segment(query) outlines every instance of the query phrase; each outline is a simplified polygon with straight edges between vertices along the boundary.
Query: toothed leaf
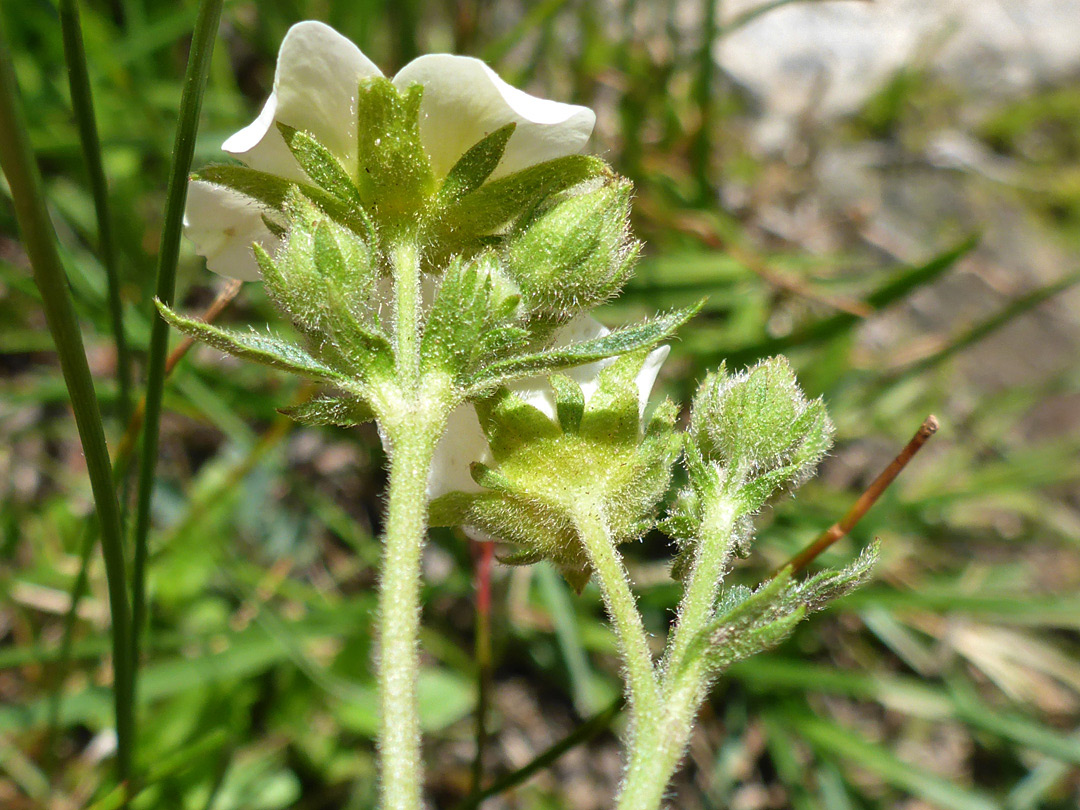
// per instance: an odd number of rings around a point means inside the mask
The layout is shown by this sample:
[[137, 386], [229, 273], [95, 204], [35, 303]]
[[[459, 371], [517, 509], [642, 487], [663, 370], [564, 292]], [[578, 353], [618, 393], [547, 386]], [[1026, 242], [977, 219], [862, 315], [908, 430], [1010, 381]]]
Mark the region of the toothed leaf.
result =
[[242, 333], [222, 329], [198, 320], [181, 316], [159, 301], [155, 299], [158, 310], [164, 319], [182, 332], [230, 355], [309, 378], [330, 382], [345, 382], [347, 378], [317, 360], [301, 348], [280, 339], [252, 332]]

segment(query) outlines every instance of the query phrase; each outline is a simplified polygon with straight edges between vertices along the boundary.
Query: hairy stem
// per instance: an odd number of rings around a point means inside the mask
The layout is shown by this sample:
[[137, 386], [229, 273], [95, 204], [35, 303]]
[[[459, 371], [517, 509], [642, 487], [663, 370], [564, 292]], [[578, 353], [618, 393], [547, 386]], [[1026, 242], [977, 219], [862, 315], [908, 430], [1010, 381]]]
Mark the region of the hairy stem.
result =
[[379, 638], [378, 681], [380, 705], [379, 762], [381, 810], [419, 810], [421, 804], [422, 772], [419, 719], [417, 706], [418, 640], [420, 617], [420, 561], [427, 525], [426, 485], [433, 452], [442, 428], [442, 423], [416, 413], [413, 418], [402, 418], [395, 428], [388, 431], [391, 456], [389, 494], [379, 599]]
[[628, 755], [627, 772], [617, 806], [619, 810], [656, 810], [689, 742], [697, 712], [708, 686], [709, 672], [702, 659], [690, 660], [688, 656], [694, 640], [712, 617], [721, 582], [733, 545], [737, 513], [729, 498], [714, 498], [704, 519], [696, 547], [696, 557], [688, 578], [676, 626], [670, 640], [662, 671], [661, 693], [664, 712], [657, 722], [632, 739]]
[[454, 403], [448, 380], [420, 376], [421, 305], [419, 251], [414, 242], [406, 241], [393, 246], [389, 256], [394, 282], [394, 317], [396, 378], [377, 387], [374, 404], [390, 453], [389, 489], [379, 596], [379, 654], [377, 665], [380, 708], [379, 751], [380, 810], [421, 810], [423, 775], [417, 689], [419, 664], [418, 641], [420, 620], [421, 558], [428, 520], [427, 485], [434, 451]]
[[720, 497], [711, 499], [708, 511], [704, 516], [695, 551], [695, 559], [686, 582], [684, 594], [680, 603], [678, 619], [666, 654], [663, 670], [664, 685], [667, 689], [680, 677], [680, 673], [686, 663], [686, 656], [694, 639], [711, 618], [734, 541], [735, 507], [728, 498]]
[[607, 610], [615, 628], [627, 673], [628, 697], [631, 722], [631, 745], [651, 728], [661, 721], [660, 694], [646, 632], [631, 589], [626, 569], [614, 546], [607, 524], [600, 509], [587, 506], [579, 511], [575, 521], [598, 581]]

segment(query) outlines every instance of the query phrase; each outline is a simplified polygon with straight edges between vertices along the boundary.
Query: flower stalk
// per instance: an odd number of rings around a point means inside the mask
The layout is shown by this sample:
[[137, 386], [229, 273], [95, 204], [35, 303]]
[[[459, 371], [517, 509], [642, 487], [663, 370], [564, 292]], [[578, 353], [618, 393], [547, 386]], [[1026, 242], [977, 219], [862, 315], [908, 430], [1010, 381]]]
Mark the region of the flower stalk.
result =
[[576, 521], [591, 564], [597, 579], [606, 608], [617, 633], [626, 668], [628, 703], [631, 715], [631, 740], [636, 741], [644, 729], [656, 724], [661, 718], [660, 693], [646, 631], [632, 591], [626, 566], [616, 551], [600, 508], [586, 502], [576, 514]]
[[446, 411], [415, 400], [400, 403], [400, 415], [387, 430], [391, 456], [388, 501], [378, 605], [379, 650], [377, 668], [381, 719], [378, 739], [381, 806], [385, 810], [417, 810], [421, 807], [422, 769], [419, 720], [416, 689], [419, 669], [418, 640], [420, 622], [421, 556], [427, 529], [426, 486], [434, 449], [442, 431]]

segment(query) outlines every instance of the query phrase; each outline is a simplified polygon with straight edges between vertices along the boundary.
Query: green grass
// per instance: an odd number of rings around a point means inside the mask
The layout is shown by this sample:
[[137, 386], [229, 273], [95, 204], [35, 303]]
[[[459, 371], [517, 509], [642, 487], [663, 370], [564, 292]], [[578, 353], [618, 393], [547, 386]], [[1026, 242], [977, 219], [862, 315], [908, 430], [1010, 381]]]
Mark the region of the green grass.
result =
[[[884, 542], [876, 582], [805, 625], [777, 651], [738, 665], [711, 695], [691, 764], [677, 781], [682, 808], [725, 808], [758, 786], [783, 807], [898, 808], [911, 798], [942, 808], [1063, 808], [1075, 806], [1080, 775], [1080, 621], [1077, 487], [1080, 482], [1080, 371], [1067, 350], [1077, 322], [1061, 305], [1077, 278], [1075, 87], [1055, 88], [988, 111], [971, 136], [1018, 167], [1016, 185], [952, 175], [950, 192], [968, 207], [923, 229], [924, 243], [897, 256], [861, 237], [858, 222], [840, 223], [827, 251], [814, 251], [766, 232], [758, 213], [806, 190], [803, 170], [755, 153], [750, 144], [751, 105], [679, 30], [673, 4], [630, 2], [649, 23], [632, 31], [608, 8], [570, 0], [503, 8], [481, 3], [227, 1], [208, 77], [192, 165], [215, 160], [223, 136], [249, 121], [269, 89], [277, 46], [289, 23], [318, 16], [354, 39], [389, 73], [419, 51], [460, 49], [484, 56], [504, 75], [545, 95], [598, 105], [604, 127], [594, 148], [637, 183], [636, 229], [650, 243], [636, 278], [603, 316], [613, 323], [709, 298], [674, 348], [661, 385], [682, 401], [719, 360], [741, 365], [778, 350], [789, 355], [809, 392], [825, 396], [840, 434], [823, 476], [761, 517], [760, 541], [736, 578], [754, 583], [833, 522], [931, 411], [943, 421], [940, 434], [826, 562], [844, 560], [876, 536]], [[372, 622], [384, 459], [373, 431], [300, 429], [275, 414], [299, 394], [294, 381], [196, 348], [166, 381], [146, 556], [147, 596], [133, 808], [367, 808], [374, 797]], [[0, 190], [0, 804], [41, 806], [50, 792], [78, 807], [119, 806], [111, 752], [101, 763], [83, 755], [96, 736], [114, 727], [106, 569], [97, 550], [87, 558], [86, 595], [72, 619], [71, 663], [63, 664], [64, 623], [94, 503], [61, 367], [26, 259], [34, 244], [19, 234], [7, 180]], [[74, 116], [57, 7], [46, 1], [0, 6], [62, 262], [114, 460], [127, 405], [117, 377], [116, 324], [122, 320], [134, 366], [133, 400], [145, 394], [157, 271], [183, 79], [198, 5], [96, 0], [78, 3], [108, 199], [85, 155], [87, 112]], [[487, 783], [524, 765], [517, 750], [540, 755], [618, 695], [620, 674], [596, 589], [574, 597], [550, 571], [496, 571], [493, 623], [494, 676]], [[435, 532], [425, 591], [423, 707], [432, 794], [443, 807], [468, 800], [476, 695], [470, 555], [459, 537]], [[881, 91], [858, 116], [817, 136], [844, 147], [874, 140], [909, 156], [904, 182], [919, 184], [918, 152], [933, 127], [955, 125], [957, 93], [916, 64]], [[503, 805], [524, 810], [568, 806], [565, 786], [589, 778], [601, 797], [617, 777], [610, 733], [587, 726], [589, 757], [567, 755], [548, 774], [516, 784]], [[1037, 237], [1030, 250], [1052, 248], [1067, 257], [1054, 276], [1022, 282], [995, 268], [1002, 254], [997, 214], [1007, 208]], [[678, 593], [662, 569], [671, 552], [658, 537], [629, 550], [648, 629], [662, 633]], [[185, 312], [205, 307], [219, 281], [181, 244], [175, 298]], [[259, 286], [248, 284], [222, 320], [260, 325], [279, 321]], [[738, 211], [719, 210], [714, 192], [733, 183], [764, 195]], [[697, 32], [725, 27], [691, 4]], [[863, 302], [872, 314], [855, 317], [826, 302]], [[983, 278], [978, 308], [956, 293]], [[925, 313], [959, 300], [953, 318]]]

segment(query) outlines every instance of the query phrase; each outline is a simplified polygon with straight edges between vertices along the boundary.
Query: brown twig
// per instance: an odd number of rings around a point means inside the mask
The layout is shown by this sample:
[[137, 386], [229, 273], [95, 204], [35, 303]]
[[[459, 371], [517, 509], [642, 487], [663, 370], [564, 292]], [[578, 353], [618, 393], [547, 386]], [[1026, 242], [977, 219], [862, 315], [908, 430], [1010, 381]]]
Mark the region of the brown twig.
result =
[[841, 520], [835, 523], [804, 549], [793, 557], [772, 576], [785, 568], [790, 567], [793, 574], [805, 569], [814, 559], [838, 540], [850, 532], [875, 503], [898, 475], [927, 441], [938, 429], [939, 425], [935, 416], [929, 415], [909, 442], [897, 456], [863, 493]]

